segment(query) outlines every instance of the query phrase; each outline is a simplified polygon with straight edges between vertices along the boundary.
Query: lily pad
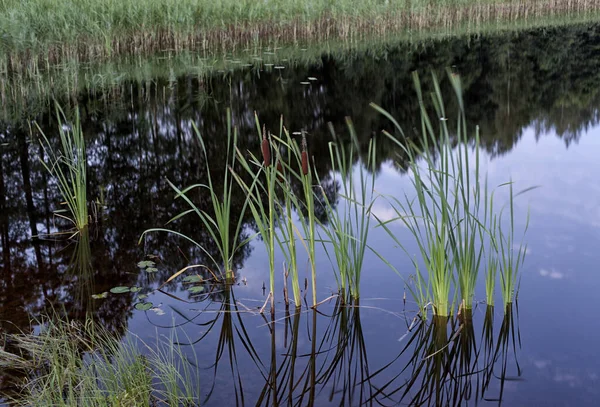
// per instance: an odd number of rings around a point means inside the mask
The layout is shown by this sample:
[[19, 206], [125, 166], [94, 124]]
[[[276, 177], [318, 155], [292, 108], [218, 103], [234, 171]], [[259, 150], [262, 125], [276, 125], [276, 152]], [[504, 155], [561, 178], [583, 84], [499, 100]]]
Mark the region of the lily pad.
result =
[[204, 287], [199, 285], [195, 286], [193, 286], [189, 288], [188, 287], [188, 292], [193, 294], [200, 293], [204, 291]]
[[188, 275], [190, 276], [186, 276], [183, 280], [183, 282], [190, 283], [198, 283], [203, 281], [202, 277], [201, 277], [198, 275]]
[[136, 265], [140, 268], [144, 268], [151, 267], [155, 266], [155, 262], [148, 260], [143, 260], [145, 261], [141, 261]]
[[135, 305], [135, 309], [142, 311], [147, 311], [153, 308], [153, 304], [150, 302], [140, 302], [136, 304]]
[[114, 294], [118, 294], [130, 292], [131, 291], [130, 287], [121, 286], [117, 286], [110, 289], [110, 292]]
[[149, 267], [144, 270], [149, 273], [154, 273], [158, 271], [158, 269], [154, 267]]
[[148, 298], [148, 295], [144, 294], [140, 294], [136, 297], [140, 300], [142, 300]]
[[94, 299], [103, 299], [108, 297], [108, 292], [104, 292], [100, 294], [93, 294], [90, 296]]
[[131, 292], [135, 293], [141, 291], [141, 288], [140, 287], [134, 286], [135, 287], [131, 287], [130, 290]]

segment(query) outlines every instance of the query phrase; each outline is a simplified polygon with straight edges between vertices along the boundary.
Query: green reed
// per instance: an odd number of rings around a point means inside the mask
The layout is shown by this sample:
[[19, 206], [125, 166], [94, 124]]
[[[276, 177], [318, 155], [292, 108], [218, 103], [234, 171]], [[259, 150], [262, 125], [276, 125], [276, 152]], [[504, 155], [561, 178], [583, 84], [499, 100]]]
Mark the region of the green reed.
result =
[[[485, 277], [485, 281], [486, 301], [489, 306], [494, 306], [494, 299], [497, 277], [499, 266], [498, 255], [499, 251], [497, 237], [499, 234], [498, 215], [494, 213], [493, 207], [494, 201], [494, 193], [492, 193], [490, 201], [490, 213], [488, 227], [489, 236], [486, 254], [487, 267]], [[486, 189], [487, 187], [487, 181], [486, 183]]]
[[[492, 304], [497, 266], [496, 256], [497, 245], [501, 235], [498, 226], [498, 215], [494, 210], [494, 193], [489, 191], [487, 177], [483, 183], [480, 167], [479, 132], [477, 127], [471, 145], [466, 123], [460, 78], [449, 70], [448, 77], [457, 98], [459, 110], [454, 131], [450, 130], [437, 77], [433, 77], [434, 91], [431, 95], [435, 121], [426, 108], [418, 76], [414, 73], [414, 80], [421, 110], [421, 136], [417, 144], [406, 138], [400, 126], [389, 114], [376, 105], [372, 106], [391, 120], [402, 137], [402, 141], [387, 133], [385, 134], [394, 141], [408, 157], [412, 184], [416, 194], [414, 198], [407, 195], [402, 199], [395, 197], [387, 198], [397, 216], [393, 219], [379, 223], [398, 245], [404, 247], [389, 227], [389, 223], [400, 220], [405, 224], [415, 239], [426, 270], [427, 280], [414, 259], [416, 273], [412, 283], [407, 285], [418, 304], [422, 317], [426, 317], [426, 306], [431, 302], [434, 315], [448, 316], [451, 292], [454, 286], [453, 303], [457, 298], [461, 310], [472, 310], [479, 272], [484, 262], [485, 243], [489, 241], [486, 269], [486, 296]], [[512, 209], [513, 192], [511, 188], [510, 193]], [[398, 272], [390, 263], [383, 259], [393, 269]]]
[[[236, 128], [232, 128], [231, 110], [227, 109], [227, 142], [226, 159], [223, 169], [223, 180], [222, 185], [213, 183], [213, 176], [210, 166], [210, 162], [204, 140], [196, 125], [192, 123], [198, 141], [201, 147], [205, 162], [207, 177], [206, 183], [193, 184], [181, 190], [171, 182], [167, 181], [176, 194], [175, 199], [182, 198], [190, 208], [169, 220], [168, 224], [188, 215], [196, 215], [202, 226], [208, 233], [218, 248], [219, 258], [215, 258], [199, 243], [192, 238], [171, 229], [161, 228], [154, 228], [144, 231], [140, 238], [140, 242], [147, 233], [158, 232], [167, 232], [184, 238], [190, 241], [209, 257], [216, 270], [222, 270], [222, 274], [229, 282], [235, 278], [235, 273], [233, 269], [234, 257], [238, 250], [250, 241], [252, 237], [240, 241], [240, 237], [246, 205], [243, 207], [236, 223], [233, 219], [232, 207], [234, 198], [235, 180], [229, 169], [236, 167], [237, 157], [236, 153], [238, 134]], [[191, 192], [198, 189], [209, 195], [212, 206], [212, 214], [198, 207], [189, 196]]]
[[[404, 197], [404, 201], [396, 196], [388, 198], [397, 217], [385, 222], [380, 223], [398, 245], [403, 246], [396, 236], [386, 224], [399, 220], [405, 224], [415, 239], [427, 272], [427, 287], [423, 287], [425, 280], [419, 267], [416, 267], [416, 289], [410, 289], [418, 302], [421, 312], [427, 304], [425, 298], [431, 300], [434, 315], [443, 317], [448, 316], [450, 291], [454, 278], [453, 274], [454, 260], [451, 255], [451, 234], [454, 226], [453, 217], [457, 201], [451, 199], [459, 195], [458, 179], [452, 173], [455, 167], [449, 133], [438, 86], [432, 98], [440, 119], [438, 132], [434, 128], [425, 105], [418, 76], [414, 73], [413, 77], [421, 110], [421, 148], [413, 143], [405, 146], [403, 142], [386, 133], [408, 156], [412, 185], [416, 193], [416, 198]], [[402, 136], [402, 128], [390, 115], [377, 106], [373, 106], [379, 111], [392, 120]], [[421, 317], [426, 318], [426, 314], [422, 313]]]
[[[296, 240], [300, 239], [301, 244], [305, 247], [309, 257], [309, 261], [314, 272], [314, 248], [311, 252], [310, 219], [313, 219], [313, 231], [314, 229], [314, 213], [311, 218], [311, 212], [304, 213], [305, 207], [298, 196], [293, 192], [292, 181], [297, 179], [302, 183], [303, 192], [307, 192], [303, 181], [305, 176], [300, 162], [306, 150], [300, 151], [297, 144], [291, 137], [288, 130], [283, 127], [283, 116], [280, 123], [280, 136], [275, 138], [275, 142], [286, 150], [287, 160], [283, 160], [283, 156], [279, 156], [277, 163], [278, 181], [278, 188], [283, 196], [283, 204], [277, 204], [282, 215], [280, 227], [284, 236], [277, 241], [286, 258], [287, 264], [285, 265], [286, 289], [287, 291], [287, 276], [291, 273], [292, 287], [295, 306], [299, 307], [302, 302], [299, 278], [296, 245]], [[306, 239], [301, 233], [293, 218], [294, 211], [298, 214], [301, 226], [304, 230]], [[313, 305], [316, 305], [316, 278], [313, 271]], [[304, 201], [309, 207], [309, 201]], [[297, 168], [293, 164], [300, 164]]]
[[515, 194], [513, 192], [513, 181], [508, 183], [510, 193], [509, 194], [508, 208], [504, 208], [509, 210], [509, 220], [508, 231], [503, 224], [502, 219], [503, 211], [500, 215], [498, 231], [498, 241], [501, 290], [505, 308], [508, 308], [513, 302], [517, 296], [520, 277], [519, 272], [524, 262], [527, 250], [527, 244], [523, 241], [529, 225], [529, 213], [528, 213], [522, 238], [517, 247], [515, 236], [514, 198], [521, 194], [533, 189], [537, 187], [530, 187]]
[[81, 230], [88, 224], [87, 187], [87, 178], [86, 174], [87, 164], [84, 134], [81, 127], [79, 112], [75, 111], [75, 117], [71, 127], [67, 127], [66, 117], [60, 106], [56, 105], [61, 148], [54, 149], [48, 138], [36, 123], [36, 126], [41, 135], [41, 144], [46, 158], [40, 158], [42, 165], [57, 181], [57, 185], [67, 207], [68, 216], [59, 215], [73, 223], [77, 230]]
[[[279, 177], [279, 179], [285, 179], [285, 183], [280, 185], [285, 202], [285, 228], [288, 240], [281, 242], [284, 253], [290, 252], [292, 248], [285, 249], [286, 242], [293, 243], [297, 237], [305, 249], [308, 257], [312, 294], [312, 306], [317, 306], [316, 273], [316, 254], [315, 247], [316, 243], [315, 190], [313, 183], [313, 176], [314, 170], [310, 164], [306, 134], [302, 132], [301, 146], [291, 137], [288, 130], [283, 128], [283, 138], [277, 138], [276, 142], [287, 150], [287, 162], [280, 160], [281, 168], [288, 177]], [[298, 272], [290, 268], [295, 297], [300, 295]], [[294, 192], [292, 185], [294, 180], [300, 183], [302, 189], [300, 194]], [[293, 221], [291, 212], [295, 212], [299, 219], [300, 229]], [[299, 266], [294, 258], [295, 267]], [[296, 306], [300, 304], [295, 298]]]
[[328, 257], [330, 253], [324, 243], [329, 243], [335, 257], [335, 273], [340, 293], [344, 298], [348, 295], [357, 300], [360, 296], [360, 282], [370, 229], [371, 215], [371, 210], [376, 198], [373, 193], [375, 180], [375, 161], [376, 141], [373, 137], [369, 142], [366, 162], [358, 165], [355, 173], [353, 166], [356, 155], [360, 155], [360, 146], [352, 122], [347, 118], [347, 125], [351, 139], [348, 152], [339, 142], [329, 142], [329, 148], [332, 171], [340, 175], [342, 192], [341, 199], [343, 203], [334, 207], [335, 203], [330, 201], [324, 193], [323, 197], [328, 215], [328, 225], [323, 230], [327, 238], [323, 243]]
[[252, 181], [248, 182], [232, 169], [233, 176], [247, 195], [246, 202], [251, 211], [258, 234], [262, 237], [269, 261], [269, 287], [270, 291], [267, 300], [271, 302], [271, 313], [274, 313], [275, 273], [275, 254], [277, 237], [276, 228], [276, 188], [279, 175], [276, 166], [272, 162], [272, 152], [276, 153], [276, 160], [280, 159], [278, 151], [272, 143], [271, 136], [263, 125], [262, 132], [258, 117], [255, 113], [255, 120], [258, 133], [262, 138], [261, 146], [262, 154], [262, 160], [249, 151], [248, 156], [236, 148], [237, 158], [243, 170], [251, 177]]

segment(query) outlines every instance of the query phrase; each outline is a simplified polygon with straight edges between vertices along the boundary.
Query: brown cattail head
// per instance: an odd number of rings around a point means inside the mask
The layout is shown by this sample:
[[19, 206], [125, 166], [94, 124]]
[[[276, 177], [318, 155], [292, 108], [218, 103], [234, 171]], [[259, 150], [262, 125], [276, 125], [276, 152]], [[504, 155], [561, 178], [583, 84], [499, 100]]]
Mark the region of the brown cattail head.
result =
[[262, 143], [261, 145], [263, 158], [265, 167], [269, 167], [271, 164], [271, 160], [270, 145], [264, 126], [263, 127], [263, 138]]
[[306, 137], [303, 131], [302, 136], [302, 149], [301, 158], [302, 172], [305, 177], [308, 173], [309, 168], [308, 163], [308, 157], [307, 148]]

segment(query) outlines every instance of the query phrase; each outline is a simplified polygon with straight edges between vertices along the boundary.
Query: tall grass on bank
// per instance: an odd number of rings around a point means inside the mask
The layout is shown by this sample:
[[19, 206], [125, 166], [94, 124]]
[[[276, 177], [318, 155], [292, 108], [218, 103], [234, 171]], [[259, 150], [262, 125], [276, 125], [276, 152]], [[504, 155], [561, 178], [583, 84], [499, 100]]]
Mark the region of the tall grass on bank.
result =
[[145, 345], [146, 354], [140, 353], [134, 340], [122, 342], [89, 319], [83, 323], [60, 321], [45, 321], [40, 335], [21, 334], [10, 337], [18, 350], [14, 354], [0, 349], [0, 368], [17, 369], [25, 373], [27, 379], [22, 385], [22, 391], [18, 399], [12, 400], [12, 406], [99, 406], [106, 407], [118, 405], [137, 406], [160, 405], [185, 405], [198, 403], [199, 389], [198, 376], [179, 349], [171, 343], [159, 344], [156, 348]]
[[[236, 223], [232, 225], [232, 212], [233, 194], [236, 183], [229, 169], [236, 167], [237, 158], [236, 151], [238, 134], [236, 129], [232, 127], [231, 111], [227, 108], [227, 141], [226, 160], [223, 167], [223, 185], [214, 184], [210, 166], [210, 162], [203, 137], [194, 123], [192, 125], [204, 155], [207, 178], [206, 183], [194, 184], [181, 190], [171, 182], [167, 181], [176, 194], [175, 198], [182, 198], [190, 208], [172, 218], [168, 223], [173, 222], [188, 215], [196, 215], [202, 226], [208, 233], [218, 249], [220, 257], [216, 259], [199, 243], [192, 238], [171, 229], [161, 228], [155, 228], [144, 231], [140, 238], [140, 242], [147, 233], [158, 232], [164, 232], [171, 233], [189, 240], [210, 258], [216, 271], [220, 270], [222, 276], [231, 281], [235, 276], [233, 261], [236, 252], [248, 242], [252, 237], [240, 241], [240, 236], [246, 205], [244, 205]], [[209, 195], [212, 206], [212, 213], [207, 212], [197, 206], [189, 195], [193, 191], [198, 189]]]
[[340, 142], [330, 142], [329, 146], [332, 171], [340, 175], [342, 187], [341, 205], [334, 207], [334, 203], [329, 200], [325, 194], [323, 195], [328, 217], [328, 225], [322, 229], [326, 237], [323, 243], [328, 257], [330, 249], [324, 245], [328, 243], [335, 256], [335, 273], [340, 293], [345, 299], [348, 295], [358, 301], [360, 295], [360, 282], [370, 228], [371, 216], [371, 209], [376, 199], [374, 195], [376, 142], [374, 138], [370, 140], [367, 155], [367, 162], [359, 164], [356, 171], [353, 167], [356, 155], [361, 153], [358, 139], [351, 121], [347, 118], [347, 125], [351, 139], [348, 152]]
[[450, 27], [463, 24], [473, 26], [489, 21], [511, 21], [571, 13], [576, 14], [597, 10], [600, 6], [597, 0], [531, 0], [527, 1], [457, 0], [434, 2], [423, 0], [366, 0], [359, 2], [348, 0], [273, 0], [269, 1], [235, 0], [212, 1], [208, 0], [82, 0], [74, 1], [52, 0], [2, 0], [0, 4], [0, 27], [4, 27], [0, 40], [0, 48], [12, 58], [16, 56], [41, 56], [53, 61], [75, 56], [86, 59], [111, 56], [116, 54], [149, 52], [154, 50], [241, 45], [259, 39], [274, 38], [289, 41], [341, 38], [351, 40], [363, 35], [383, 35], [402, 30], [417, 30], [434, 27]]
[[62, 109], [56, 104], [56, 112], [58, 119], [61, 149], [55, 149], [48, 138], [36, 123], [36, 126], [41, 135], [41, 142], [44, 152], [44, 158], [40, 160], [45, 169], [55, 178], [61, 195], [67, 207], [67, 216], [62, 215], [57, 211], [60, 216], [72, 222], [77, 230], [81, 230], [88, 224], [87, 181], [87, 161], [84, 135], [81, 126], [79, 112], [76, 111], [73, 123], [69, 125]]

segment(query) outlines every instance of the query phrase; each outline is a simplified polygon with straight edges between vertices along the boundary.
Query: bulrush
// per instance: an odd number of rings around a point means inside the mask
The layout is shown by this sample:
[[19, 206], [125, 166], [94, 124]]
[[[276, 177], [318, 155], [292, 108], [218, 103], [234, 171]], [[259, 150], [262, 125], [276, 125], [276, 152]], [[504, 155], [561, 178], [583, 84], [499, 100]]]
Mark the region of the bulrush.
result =
[[263, 158], [265, 167], [269, 167], [271, 164], [271, 158], [269, 140], [267, 139], [267, 135], [264, 125], [262, 133], [263, 135], [262, 146], [261, 144]]
[[307, 146], [306, 137], [304, 132], [302, 132], [302, 147], [301, 160], [302, 172], [304, 176], [308, 175], [308, 159]]

